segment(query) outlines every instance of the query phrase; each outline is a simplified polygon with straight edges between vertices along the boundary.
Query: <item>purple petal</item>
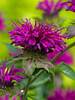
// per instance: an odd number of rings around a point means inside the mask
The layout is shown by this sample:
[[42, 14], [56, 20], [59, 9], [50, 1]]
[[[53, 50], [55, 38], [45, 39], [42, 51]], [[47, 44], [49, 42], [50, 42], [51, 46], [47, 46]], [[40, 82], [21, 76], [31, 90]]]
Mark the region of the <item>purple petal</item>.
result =
[[15, 66], [13, 65], [10, 70], [9, 74], [12, 75], [10, 74], [15, 74], [20, 72], [24, 72], [25, 71], [21, 68], [15, 68]]
[[4, 98], [4, 100], [9, 100], [9, 95], [7, 93]]
[[18, 81], [16, 82], [20, 81], [25, 78], [24, 76], [16, 75], [11, 77], [13, 78], [11, 79]]
[[67, 64], [73, 64], [73, 58], [71, 54], [67, 52], [65, 52], [62, 56], [57, 59], [56, 64], [61, 64], [59, 63], [63, 62]]
[[30, 38], [29, 40], [29, 44], [33, 46], [34, 44], [35, 46], [36, 42], [35, 38]]
[[13, 100], [17, 100], [17, 96], [13, 96], [12, 99]]

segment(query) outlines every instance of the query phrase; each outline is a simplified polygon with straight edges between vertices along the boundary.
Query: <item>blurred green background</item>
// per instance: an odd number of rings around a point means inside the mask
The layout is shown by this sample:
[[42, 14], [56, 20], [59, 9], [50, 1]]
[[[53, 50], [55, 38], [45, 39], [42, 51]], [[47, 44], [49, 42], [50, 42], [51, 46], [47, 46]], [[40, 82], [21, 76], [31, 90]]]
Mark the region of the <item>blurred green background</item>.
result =
[[[0, 35], [0, 42], [10, 42], [9, 35], [8, 37], [8, 32], [11, 28], [12, 26], [12, 22], [19, 21], [17, 20], [21, 21], [26, 18], [33, 19], [36, 17], [41, 17], [42, 14], [41, 11], [37, 10], [36, 7], [39, 1], [40, 0], [1, 0], [0, 3], [0, 13], [2, 13], [3, 17], [4, 17], [6, 26], [6, 31], [2, 32], [1, 30]], [[65, 19], [66, 20], [62, 22], [62, 27], [64, 27], [69, 26], [71, 21], [74, 20], [75, 20], [75, 13], [68, 11], [68, 12], [64, 10], [60, 12], [60, 15], [61, 19]], [[4, 45], [1, 43], [0, 44], [0, 61], [4, 59], [8, 58], [8, 54], [9, 52], [5, 45]], [[64, 76], [63, 77], [62, 76], [63, 80], [64, 87], [70, 87], [75, 88], [75, 81], [72, 80]], [[71, 55], [72, 53], [74, 60], [74, 62], [72, 66], [75, 70], [75, 47], [74, 47], [70, 49]], [[75, 38], [71, 38], [73, 39], [70, 39], [66, 42], [69, 44], [74, 41], [75, 41]]]

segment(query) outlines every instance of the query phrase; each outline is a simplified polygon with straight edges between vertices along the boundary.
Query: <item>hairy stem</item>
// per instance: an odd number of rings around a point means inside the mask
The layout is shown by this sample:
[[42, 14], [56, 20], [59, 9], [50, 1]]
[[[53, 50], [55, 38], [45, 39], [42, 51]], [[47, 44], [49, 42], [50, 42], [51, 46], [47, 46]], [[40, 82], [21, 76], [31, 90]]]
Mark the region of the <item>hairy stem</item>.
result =
[[21, 57], [17, 57], [19, 58], [14, 58], [11, 60], [9, 60], [7, 64], [10, 64], [17, 61], [22, 60], [27, 60], [31, 58], [26, 57], [28, 58]]
[[39, 76], [41, 73], [42, 75], [43, 70], [40, 71], [36, 74], [34, 78], [30, 79], [29, 80], [27, 85], [26, 88], [22, 89], [25, 90], [23, 98], [23, 100], [27, 100], [27, 93], [29, 89], [30, 84], [36, 80]]

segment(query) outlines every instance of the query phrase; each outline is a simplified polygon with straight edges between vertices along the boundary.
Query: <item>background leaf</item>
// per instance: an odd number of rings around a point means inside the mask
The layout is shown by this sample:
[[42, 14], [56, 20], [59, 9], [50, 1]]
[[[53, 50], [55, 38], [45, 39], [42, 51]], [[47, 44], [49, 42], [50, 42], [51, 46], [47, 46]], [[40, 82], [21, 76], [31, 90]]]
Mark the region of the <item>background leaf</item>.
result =
[[59, 66], [59, 71], [61, 72], [72, 79], [75, 80], [75, 72], [70, 66], [63, 63]]

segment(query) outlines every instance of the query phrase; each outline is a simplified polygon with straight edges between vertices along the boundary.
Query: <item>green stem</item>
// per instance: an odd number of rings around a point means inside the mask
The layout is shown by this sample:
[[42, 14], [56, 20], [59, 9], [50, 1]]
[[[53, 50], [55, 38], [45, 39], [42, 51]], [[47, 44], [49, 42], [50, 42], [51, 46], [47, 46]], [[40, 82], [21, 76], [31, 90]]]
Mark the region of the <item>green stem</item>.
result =
[[29, 79], [28, 83], [26, 87], [25, 89], [24, 87], [25, 92], [23, 98], [23, 100], [27, 100], [27, 94], [29, 87], [30, 83], [31, 85], [31, 80]]
[[43, 70], [40, 70], [35, 76], [34, 78], [33, 76], [33, 80], [32, 78], [31, 83], [37, 79], [38, 76], [39, 78], [39, 74], [40, 76], [43, 72]]
[[28, 58], [20, 57], [19, 58], [15, 58], [11, 60], [8, 61], [7, 65], [20, 60], [27, 60], [31, 58], [26, 57]]
[[22, 89], [25, 90], [24, 97], [23, 95], [23, 100], [27, 100], [26, 96], [27, 98], [27, 94], [30, 84], [38, 78], [36, 77], [40, 77], [38, 76], [44, 71], [42, 70], [40, 71], [39, 71], [33, 79], [29, 79], [28, 83], [26, 87], [27, 88]]

